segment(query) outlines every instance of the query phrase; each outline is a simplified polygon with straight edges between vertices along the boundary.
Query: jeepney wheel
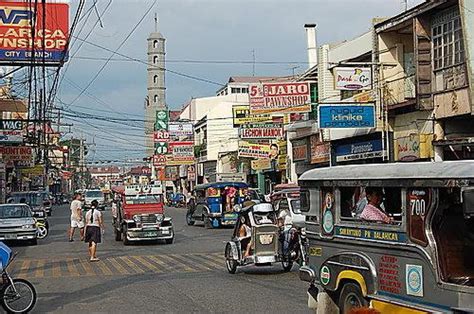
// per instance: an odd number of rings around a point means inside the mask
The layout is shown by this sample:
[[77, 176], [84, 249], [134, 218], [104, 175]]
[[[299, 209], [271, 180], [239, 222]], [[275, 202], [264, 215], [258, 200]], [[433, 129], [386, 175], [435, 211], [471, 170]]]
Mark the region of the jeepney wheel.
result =
[[124, 246], [125, 245], [129, 245], [130, 243], [130, 242], [127, 237], [127, 228], [125, 225], [123, 228], [123, 232], [122, 236], [124, 238], [122, 238]]
[[117, 241], [121, 241], [122, 234], [121, 233], [119, 230], [115, 229], [114, 231], [115, 235], [115, 240]]
[[236, 273], [238, 264], [237, 261], [232, 258], [231, 257], [231, 249], [230, 245], [227, 245], [226, 248], [226, 254], [225, 252], [226, 260], [226, 267], [228, 271], [230, 274], [234, 274]]
[[193, 226], [195, 223], [194, 218], [193, 220], [191, 211], [188, 211], [186, 215], [186, 222], [188, 226]]
[[282, 261], [282, 266], [285, 272], [287, 272], [291, 271], [291, 270], [293, 266], [293, 261]]
[[345, 283], [341, 290], [339, 297], [338, 304], [339, 309], [341, 313], [348, 313], [351, 309], [360, 307], [364, 307], [368, 306], [368, 301], [364, 297], [359, 286], [354, 283]]

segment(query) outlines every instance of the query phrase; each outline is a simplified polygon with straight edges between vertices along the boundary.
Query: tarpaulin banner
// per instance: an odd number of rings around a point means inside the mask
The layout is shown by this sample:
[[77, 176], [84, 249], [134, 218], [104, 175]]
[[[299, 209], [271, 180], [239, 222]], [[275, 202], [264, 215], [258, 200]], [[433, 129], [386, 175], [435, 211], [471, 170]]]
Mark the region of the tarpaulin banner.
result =
[[0, 1], [0, 64], [10, 64], [14, 63], [25, 64], [45, 63], [51, 65], [58, 65], [67, 60], [68, 56], [69, 20], [69, 5], [66, 3], [53, 3], [49, 2], [36, 4], [23, 1], [12, 2]]
[[249, 96], [250, 110], [252, 114], [278, 113], [282, 114], [284, 113], [307, 112], [311, 112], [311, 103], [309, 83], [307, 82], [287, 82], [285, 83], [263, 83], [250, 85], [249, 92]]
[[238, 152], [238, 156], [240, 157], [257, 158], [269, 158], [270, 154], [270, 144], [261, 144], [253, 143], [245, 141], [239, 141]]
[[171, 122], [168, 127], [169, 135], [172, 137], [192, 137], [193, 135], [193, 124], [191, 123], [175, 122]]
[[251, 124], [247, 125], [242, 125], [239, 130], [240, 138], [245, 139], [273, 139], [280, 138], [284, 137], [284, 130], [282, 124]]
[[169, 142], [169, 146], [171, 153], [171, 158], [168, 158], [166, 165], [185, 165], [194, 164], [194, 143], [191, 141], [177, 141], [175, 142]]

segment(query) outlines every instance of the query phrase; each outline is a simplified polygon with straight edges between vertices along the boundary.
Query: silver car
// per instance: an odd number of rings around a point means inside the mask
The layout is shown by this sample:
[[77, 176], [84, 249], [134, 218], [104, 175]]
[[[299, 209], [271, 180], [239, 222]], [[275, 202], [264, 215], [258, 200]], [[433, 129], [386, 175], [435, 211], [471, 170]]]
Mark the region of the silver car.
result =
[[29, 206], [25, 204], [5, 204], [0, 206], [0, 241], [11, 240], [17, 241], [18, 240], [27, 241], [34, 245], [37, 245], [37, 231], [36, 222], [33, 217], [32, 212]]

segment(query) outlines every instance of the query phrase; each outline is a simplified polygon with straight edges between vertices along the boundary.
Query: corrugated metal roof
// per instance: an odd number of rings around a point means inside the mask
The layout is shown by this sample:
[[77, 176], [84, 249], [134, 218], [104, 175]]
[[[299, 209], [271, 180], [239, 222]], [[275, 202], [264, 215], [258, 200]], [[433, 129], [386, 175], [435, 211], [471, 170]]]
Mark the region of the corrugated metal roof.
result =
[[306, 172], [299, 178], [299, 181], [317, 181], [362, 180], [382, 180], [386, 179], [395, 180], [426, 179], [474, 179], [474, 160], [466, 160], [462, 161], [424, 162], [398, 163], [376, 164], [353, 165], [341, 166], [313, 169]]

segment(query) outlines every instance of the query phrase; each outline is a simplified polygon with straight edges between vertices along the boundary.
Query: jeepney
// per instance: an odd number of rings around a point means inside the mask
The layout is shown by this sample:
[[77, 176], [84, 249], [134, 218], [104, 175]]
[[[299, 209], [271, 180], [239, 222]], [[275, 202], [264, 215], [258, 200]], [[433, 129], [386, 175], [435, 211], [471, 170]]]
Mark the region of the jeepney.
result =
[[[314, 304], [318, 293], [328, 294], [343, 314], [353, 307], [370, 306], [384, 313], [418, 313], [474, 311], [474, 161], [446, 162], [403, 163], [342, 166], [309, 170], [300, 177], [301, 195], [301, 210], [306, 216], [306, 229], [310, 244], [309, 251], [309, 265], [300, 269], [300, 278], [310, 283], [308, 304]], [[372, 203], [375, 198], [381, 200], [380, 209], [393, 218], [387, 223], [361, 219], [357, 212], [365, 202]], [[379, 189], [381, 197], [371, 197], [373, 189]]]
[[114, 229], [116, 241], [122, 241], [127, 246], [130, 242], [143, 241], [154, 241], [163, 240], [168, 244], [172, 244], [174, 237], [174, 231], [171, 217], [166, 217], [164, 211], [163, 188], [159, 185], [133, 185], [129, 186], [115, 188], [114, 192], [119, 200], [117, 206], [117, 216], [114, 220]]

